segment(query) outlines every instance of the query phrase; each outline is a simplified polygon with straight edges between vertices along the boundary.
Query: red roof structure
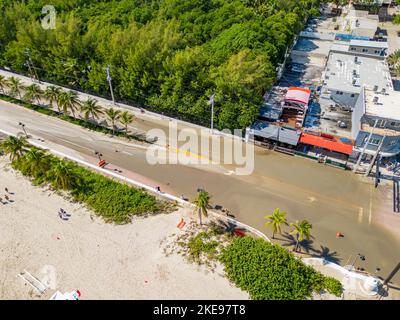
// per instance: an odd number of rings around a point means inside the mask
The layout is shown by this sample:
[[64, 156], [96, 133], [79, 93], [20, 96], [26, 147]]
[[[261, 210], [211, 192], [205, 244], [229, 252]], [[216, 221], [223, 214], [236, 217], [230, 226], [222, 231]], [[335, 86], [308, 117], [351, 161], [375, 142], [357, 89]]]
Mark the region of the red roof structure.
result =
[[350, 155], [353, 151], [353, 147], [351, 143], [345, 143], [341, 141], [337, 138], [331, 135], [325, 134], [312, 134], [302, 132], [299, 142], [300, 143], [306, 144], [319, 147], [344, 154]]
[[289, 87], [286, 95], [285, 96], [285, 101], [300, 103], [306, 105], [307, 105], [310, 99], [311, 94], [311, 90], [305, 88], [297, 87]]

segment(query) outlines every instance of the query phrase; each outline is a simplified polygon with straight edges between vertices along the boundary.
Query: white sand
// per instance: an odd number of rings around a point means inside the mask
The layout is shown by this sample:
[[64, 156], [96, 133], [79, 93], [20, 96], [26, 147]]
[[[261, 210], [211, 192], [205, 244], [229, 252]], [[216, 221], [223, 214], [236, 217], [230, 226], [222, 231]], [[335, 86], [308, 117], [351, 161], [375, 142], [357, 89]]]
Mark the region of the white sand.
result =
[[[188, 220], [190, 213], [183, 209], [168, 215], [161, 215], [144, 218], [135, 218], [132, 224], [121, 226], [107, 224], [79, 204], [70, 203], [62, 197], [42, 188], [32, 186], [28, 180], [16, 173], [7, 163], [6, 158], [0, 157], [0, 195], [4, 203], [5, 187], [16, 194], [10, 197], [14, 202], [0, 206], [0, 299], [48, 299], [57, 290], [64, 292], [80, 289], [83, 299], [248, 299], [248, 294], [230, 284], [227, 279], [216, 273], [199, 270], [197, 266], [189, 264], [180, 256], [174, 255], [166, 257], [160, 247], [160, 241], [180, 231], [176, 226], [182, 216]], [[56, 269], [56, 288], [50, 289], [43, 295], [39, 295], [17, 275], [25, 269], [40, 280], [45, 277], [44, 268], [48, 264]], [[57, 214], [60, 207], [72, 215], [69, 221], [62, 221]]]

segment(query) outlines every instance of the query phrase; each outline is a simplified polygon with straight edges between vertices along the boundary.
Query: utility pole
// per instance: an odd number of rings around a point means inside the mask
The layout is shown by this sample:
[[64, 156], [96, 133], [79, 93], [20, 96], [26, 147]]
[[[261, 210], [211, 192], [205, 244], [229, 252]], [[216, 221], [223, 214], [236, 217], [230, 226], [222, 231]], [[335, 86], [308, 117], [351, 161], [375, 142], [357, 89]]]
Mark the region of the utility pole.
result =
[[389, 282], [395, 275], [400, 269], [400, 261], [397, 265], [392, 271], [386, 279], [384, 280], [383, 285], [387, 285]]
[[361, 160], [366, 150], [372, 136], [375, 128], [376, 128], [378, 121], [378, 119], [376, 119], [373, 127], [369, 135], [361, 152], [358, 159], [356, 164], [353, 169], [353, 171], [355, 174], [357, 170], [359, 165], [360, 165]]
[[386, 136], [384, 136], [380, 143], [374, 156], [365, 174], [365, 176], [368, 176], [374, 164], [376, 159], [378, 156], [381, 149], [383, 145], [384, 139], [385, 141]]
[[214, 106], [215, 100], [214, 102], [215, 94], [212, 94], [209, 98], [208, 104], [211, 105], [211, 132], [213, 135], [214, 129], [213, 131], [214, 127]]
[[109, 64], [106, 68], [107, 76], [107, 80], [109, 84], [112, 100], [114, 105], [115, 105], [115, 101], [114, 96], [112, 85], [112, 79], [110, 75], [110, 66]]
[[376, 164], [375, 181], [375, 188], [377, 188], [380, 182], [380, 176], [381, 176], [379, 168], [380, 166], [380, 158], [381, 158], [379, 154], [378, 155], [376, 160]]
[[30, 51], [27, 47], [24, 52], [27, 58], [26, 61], [26, 65], [28, 66], [29, 72], [33, 81], [37, 81], [40, 82], [35, 69], [34, 68], [33, 63], [31, 57]]

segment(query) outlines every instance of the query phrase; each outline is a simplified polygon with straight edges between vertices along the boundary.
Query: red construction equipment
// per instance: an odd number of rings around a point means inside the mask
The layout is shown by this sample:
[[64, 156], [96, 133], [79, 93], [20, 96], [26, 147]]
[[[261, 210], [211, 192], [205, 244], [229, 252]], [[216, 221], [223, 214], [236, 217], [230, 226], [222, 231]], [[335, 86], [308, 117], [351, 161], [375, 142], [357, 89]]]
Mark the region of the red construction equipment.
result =
[[106, 161], [105, 160], [101, 160], [101, 162], [100, 160], [98, 164], [99, 166], [100, 167], [104, 167], [106, 165]]
[[180, 219], [182, 220], [178, 223], [177, 228], [182, 229], [185, 225], [186, 223], [183, 218]]
[[235, 229], [234, 231], [234, 235], [241, 237], [245, 237], [246, 235], [244, 231], [239, 229]]

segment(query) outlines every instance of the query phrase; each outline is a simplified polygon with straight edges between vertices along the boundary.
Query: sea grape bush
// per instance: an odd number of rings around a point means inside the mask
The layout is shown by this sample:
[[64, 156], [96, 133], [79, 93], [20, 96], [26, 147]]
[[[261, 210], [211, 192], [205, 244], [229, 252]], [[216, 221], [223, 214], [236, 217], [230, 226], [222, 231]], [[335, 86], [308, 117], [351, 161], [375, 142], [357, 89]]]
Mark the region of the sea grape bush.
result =
[[339, 281], [333, 278], [326, 277], [309, 266], [305, 265], [301, 260], [297, 258], [290, 252], [280, 246], [269, 243], [262, 239], [256, 239], [249, 237], [238, 237], [233, 239], [227, 247], [223, 249], [219, 257], [224, 266], [227, 277], [238, 287], [246, 291], [250, 294], [251, 299], [260, 300], [289, 300], [310, 299], [313, 292], [319, 292], [324, 289], [329, 292], [340, 297], [342, 287]]

